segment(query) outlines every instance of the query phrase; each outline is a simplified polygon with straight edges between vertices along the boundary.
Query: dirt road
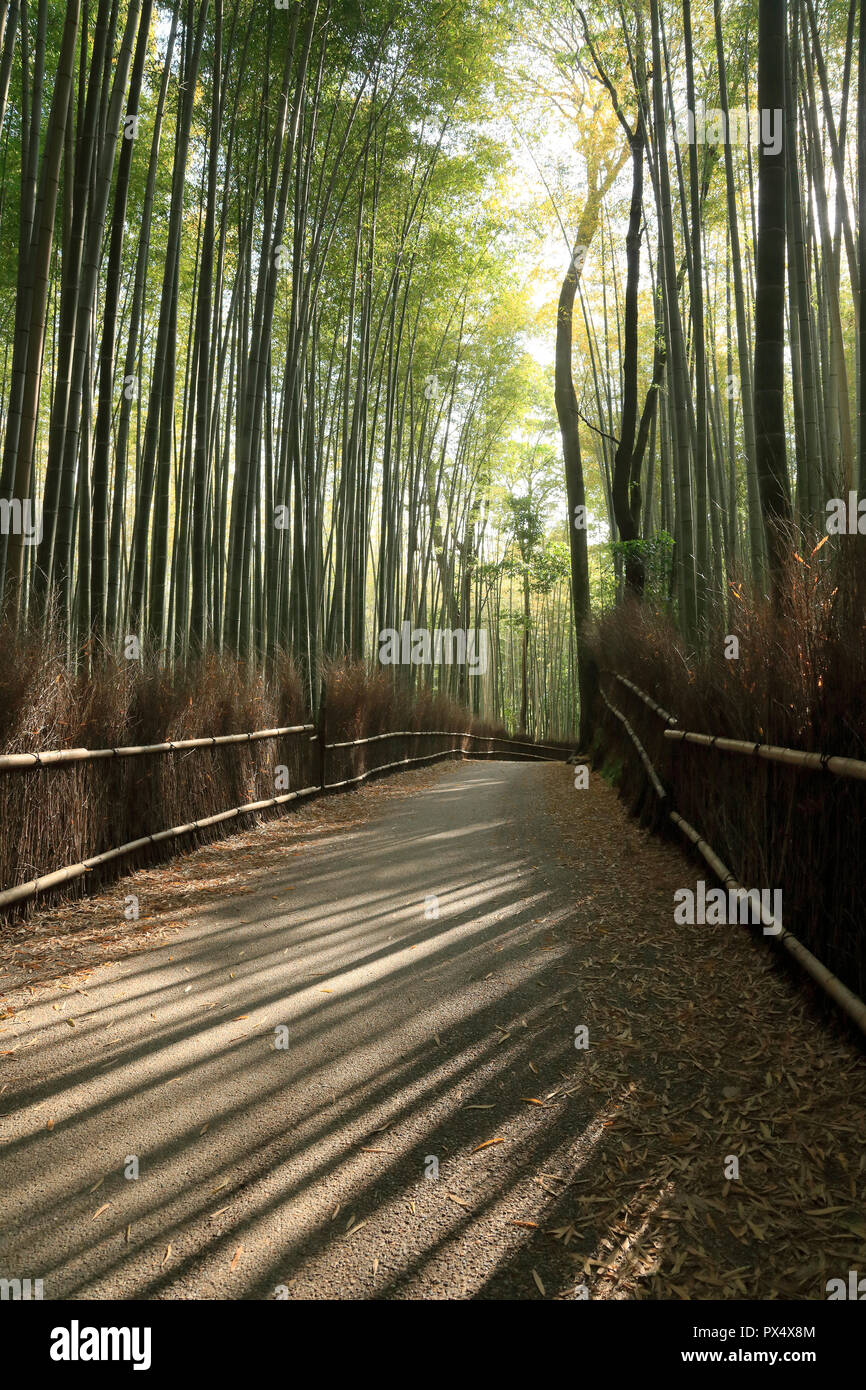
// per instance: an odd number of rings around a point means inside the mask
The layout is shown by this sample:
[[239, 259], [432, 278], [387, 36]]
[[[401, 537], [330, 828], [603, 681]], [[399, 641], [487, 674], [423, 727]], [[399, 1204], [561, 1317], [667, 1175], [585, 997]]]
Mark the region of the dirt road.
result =
[[[118, 916], [128, 895], [140, 896], [142, 912], [180, 868], [200, 886], [185, 896], [182, 925], [138, 953], [6, 998], [0, 1036], [0, 1277], [42, 1278], [46, 1298], [824, 1298], [826, 1280], [866, 1266], [862, 1137], [866, 1074], [863, 1052], [747, 928], [684, 928], [673, 923], [673, 891], [703, 876], [675, 847], [645, 839], [600, 778], [579, 792], [564, 765], [453, 763], [332, 799], [113, 886], [88, 908]], [[243, 881], [229, 893], [218, 879], [227, 866]], [[239, 873], [251, 840], [264, 851]]]

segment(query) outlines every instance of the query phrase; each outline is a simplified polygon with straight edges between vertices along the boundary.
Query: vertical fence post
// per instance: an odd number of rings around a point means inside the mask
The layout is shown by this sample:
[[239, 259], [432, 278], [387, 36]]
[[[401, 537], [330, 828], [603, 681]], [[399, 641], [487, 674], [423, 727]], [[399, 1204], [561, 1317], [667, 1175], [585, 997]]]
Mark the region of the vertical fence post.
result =
[[327, 726], [326, 709], [326, 697], [325, 684], [323, 679], [321, 689], [318, 724], [319, 760], [319, 774], [320, 788], [323, 793], [326, 786], [326, 758], [327, 754], [326, 745]]

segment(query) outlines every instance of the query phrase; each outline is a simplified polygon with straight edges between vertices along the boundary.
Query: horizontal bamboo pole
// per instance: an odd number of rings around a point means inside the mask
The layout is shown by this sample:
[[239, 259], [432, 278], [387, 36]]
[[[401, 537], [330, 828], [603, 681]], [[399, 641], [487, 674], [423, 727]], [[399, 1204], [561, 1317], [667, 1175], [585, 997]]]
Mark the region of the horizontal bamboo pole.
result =
[[456, 731], [436, 731], [405, 730], [401, 731], [391, 731], [353, 740], [329, 743], [324, 746], [329, 750], [358, 746], [390, 738], [447, 737], [469, 739], [534, 748], [544, 748], [563, 754], [567, 752], [566, 746], [534, 742], [527, 740], [517, 740], [499, 736]]
[[[542, 753], [531, 753], [509, 750], [507, 756], [514, 758], [521, 758], [534, 761], [553, 761], [560, 762], [565, 760], [560, 757], [555, 757]], [[481, 758], [495, 758], [502, 755], [498, 749], [486, 750], [462, 750], [464, 756], [470, 758], [476, 757]]]
[[563, 745], [513, 739], [504, 737], [472, 734], [471, 737], [494, 742], [520, 746], [535, 749], [543, 749], [563, 755], [569, 754], [571, 750], [571, 745]]
[[611, 672], [617, 680], [636, 695], [657, 715], [669, 725], [677, 724], [677, 719], [652, 699], [649, 695], [628, 679], [615, 672]]
[[235, 818], [289, 802], [319, 792], [319, 787], [309, 787], [268, 799], [249, 803], [184, 825], [160, 831], [143, 837], [7, 890], [0, 892], [0, 908], [32, 897], [48, 889], [74, 880], [108, 862], [128, 855], [139, 849], [187, 834]]
[[448, 748], [439, 752], [407, 758], [370, 768], [358, 775], [333, 783], [327, 783], [324, 790], [329, 791], [341, 789], [363, 781], [370, 776], [382, 771], [386, 771], [416, 763], [433, 761], [438, 758], [454, 755], [463, 756], [462, 750], [458, 748]]
[[166, 742], [161, 744], [97, 749], [80, 748], [39, 752], [0, 755], [0, 770], [17, 770], [108, 759], [191, 750], [198, 748], [247, 743], [314, 731], [315, 726], [311, 724], [300, 725], [235, 734]]
[[[19, 770], [117, 758], [191, 750], [197, 748], [246, 743], [310, 732], [312, 741], [317, 741], [319, 736], [312, 723], [237, 734], [172, 741], [154, 745], [128, 746], [99, 749], [80, 748], [0, 755], [0, 771]], [[389, 738], [412, 737], [454, 737], [469, 738], [536, 748], [545, 748], [560, 752], [567, 751], [556, 745], [455, 731], [437, 731], [406, 730], [388, 732], [354, 740], [325, 744], [328, 750], [357, 746]]]
[[[320, 792], [320, 787], [310, 787], [268, 799], [249, 803], [212, 816], [145, 836], [7, 890], [0, 891], [0, 909], [76, 879], [102, 865], [146, 847], [247, 814], [253, 813]], [[307, 732], [314, 726], [304, 725], [246, 735], [233, 735], [132, 749], [88, 750], [70, 750], [41, 756], [64, 761], [85, 760], [65, 758], [64, 754], [74, 753], [96, 757], [131, 755], [140, 752], [164, 752], [189, 747], [199, 747]], [[425, 755], [400, 760], [371, 768], [358, 776], [326, 785], [324, 790], [336, 790], [362, 781], [373, 774], [450, 755], [465, 756], [494, 756], [492, 749], [479, 753], [456, 747]], [[489, 736], [423, 731], [433, 736], [498, 741]], [[511, 756], [551, 761], [540, 754], [515, 753]], [[380, 735], [356, 742], [367, 743], [389, 735]], [[351, 744], [331, 744], [325, 748], [355, 746]], [[14, 767], [35, 765], [15, 762]], [[27, 758], [35, 755], [9, 755]]]
[[[785, 929], [778, 933], [778, 923], [761, 902], [760, 909], [762, 924], [772, 930], [773, 936], [798, 962], [809, 975], [842, 1010], [862, 1032], [866, 1033], [866, 1003], [853, 992], [791, 933]], [[669, 818], [694, 845], [727, 890], [739, 893], [745, 892], [732, 873], [711, 847], [688, 822], [675, 811], [669, 810]], [[639, 741], [630, 729], [623, 716], [617, 715], [629, 731], [648, 772], [652, 769], [651, 779], [657, 792], [661, 784]], [[613, 713], [617, 713], [601, 691], [605, 703]], [[677, 738], [680, 734], [665, 731], [665, 736]]]
[[820, 771], [827, 770], [838, 776], [866, 780], [866, 761], [793, 749], [779, 746], [768, 745], [680, 730], [666, 729], [664, 733], [664, 738], [717, 749], [724, 752], [746, 756], [754, 756], [768, 761]]
[[[420, 755], [399, 760], [369, 768], [359, 775], [333, 783], [327, 783], [324, 790], [328, 791], [340, 789], [362, 781], [378, 772], [387, 771], [421, 762], [426, 762], [451, 755], [462, 757], [496, 757], [495, 749], [478, 752], [456, 748], [449, 748], [433, 753]], [[514, 752], [511, 756], [518, 758], [541, 761], [560, 761], [538, 755]], [[487, 736], [472, 736], [482, 738]]]
[[353, 740], [325, 744], [328, 750], [359, 746], [366, 744], [391, 738], [434, 737], [471, 737], [471, 735], [455, 731], [435, 731], [404, 730], [400, 731], [391, 731]]
[[612, 714], [622, 723], [633, 743], [656, 793], [662, 801], [667, 800], [667, 793], [656, 772], [643, 746], [625, 716], [608, 700], [603, 691], [599, 690], [602, 700]]
[[[798, 962], [815, 981], [839, 1006], [861, 1031], [866, 1032], [866, 1003], [855, 994], [791, 933], [783, 928], [781, 932], [773, 931], [773, 936]], [[729, 890], [744, 892], [730, 871], [688, 822], [674, 812], [670, 812], [670, 818], [695, 845], [706, 861]], [[765, 927], [772, 928], [779, 925], [761, 904], [761, 919]]]
[[[669, 818], [695, 846], [716, 874], [726, 889], [735, 892], [744, 892], [731, 871], [716, 854], [712, 848], [686, 820], [674, 811], [669, 811]], [[761, 902], [760, 907], [761, 922], [764, 927], [772, 929], [774, 935], [778, 935], [778, 923]]]

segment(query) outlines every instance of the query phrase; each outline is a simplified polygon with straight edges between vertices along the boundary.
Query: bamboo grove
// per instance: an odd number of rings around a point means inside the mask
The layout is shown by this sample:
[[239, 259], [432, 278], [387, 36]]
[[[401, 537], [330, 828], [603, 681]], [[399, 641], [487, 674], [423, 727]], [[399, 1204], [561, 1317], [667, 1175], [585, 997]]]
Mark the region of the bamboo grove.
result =
[[[668, 6], [653, 0], [628, 7], [569, 7], [550, 25], [546, 43], [559, 52], [559, 97], [591, 124], [605, 107], [615, 116], [615, 138], [607, 146], [596, 137], [585, 155], [586, 192], [559, 301], [556, 388], [570, 503], [585, 500], [584, 455], [593, 457], [623, 590], [642, 597], [650, 570], [667, 569], [668, 597], [682, 635], [698, 651], [710, 625], [747, 591], [780, 606], [782, 574], [803, 547], [818, 544], [842, 499], [856, 496], [864, 478], [864, 357], [859, 308], [865, 253], [861, 231], [866, 163], [866, 83], [864, 79], [864, 7], [800, 0]], [[572, 539], [576, 609], [586, 617], [593, 597], [585, 536]], [[616, 217], [610, 187], [622, 189]]]
[[135, 639], [160, 661], [182, 665], [209, 648], [265, 666], [290, 652], [314, 705], [323, 657], [376, 661], [378, 633], [410, 627], [486, 630], [492, 649], [484, 680], [444, 667], [435, 677], [474, 711], [544, 736], [567, 734], [590, 693], [580, 623], [608, 596], [655, 594], [694, 644], [741, 584], [772, 592], [795, 526], [820, 534], [828, 501], [858, 489], [863, 477], [862, 225], [866, 115], [862, 5], [796, 0], [604, 3], [374, 0], [0, 0], [0, 427], [0, 573], [6, 622], [61, 634], [73, 666]]
[[[508, 439], [528, 390], [506, 278], [493, 271], [505, 229], [484, 209], [496, 175], [497, 147], [475, 129], [507, 31], [491, 8], [442, 8], [210, 0], [176, 7], [135, 0], [32, 10], [13, 1], [3, 8], [4, 221], [6, 281], [2, 498], [37, 501], [43, 529], [37, 546], [19, 528], [4, 526], [0, 556], [7, 609], [29, 621], [59, 623], [75, 660], [133, 634], [165, 659], [180, 660], [208, 646], [261, 660], [288, 649], [306, 673], [311, 699], [322, 654], [369, 655], [372, 633], [404, 622], [471, 628], [488, 608], [497, 632], [504, 583], [489, 491], [497, 448]], [[573, 657], [565, 571], [540, 599], [538, 639], [566, 669]], [[493, 706], [505, 699], [500, 665], [491, 682]], [[566, 689], [555, 717], [569, 723]]]

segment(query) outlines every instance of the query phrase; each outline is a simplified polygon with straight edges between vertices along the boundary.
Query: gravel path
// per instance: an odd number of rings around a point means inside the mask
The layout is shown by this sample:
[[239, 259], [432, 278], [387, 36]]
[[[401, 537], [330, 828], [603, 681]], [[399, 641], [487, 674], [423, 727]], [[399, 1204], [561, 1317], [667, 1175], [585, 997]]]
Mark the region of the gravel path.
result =
[[[686, 928], [673, 924], [673, 891], [703, 876], [674, 846], [645, 838], [600, 778], [578, 792], [565, 765], [474, 763], [440, 765], [321, 802], [123, 881], [78, 907], [35, 918], [29, 936], [54, 943], [26, 992], [27, 942], [20, 936], [7, 951], [0, 1027], [0, 1277], [43, 1278], [46, 1298], [826, 1298], [825, 1281], [866, 1265], [863, 1134], [866, 1064], [857, 1044], [761, 939], [744, 928]], [[140, 897], [141, 923], [122, 923], [127, 895]], [[92, 946], [86, 961], [74, 955], [73, 925]]]

